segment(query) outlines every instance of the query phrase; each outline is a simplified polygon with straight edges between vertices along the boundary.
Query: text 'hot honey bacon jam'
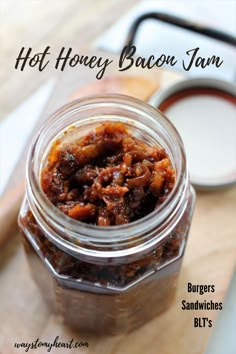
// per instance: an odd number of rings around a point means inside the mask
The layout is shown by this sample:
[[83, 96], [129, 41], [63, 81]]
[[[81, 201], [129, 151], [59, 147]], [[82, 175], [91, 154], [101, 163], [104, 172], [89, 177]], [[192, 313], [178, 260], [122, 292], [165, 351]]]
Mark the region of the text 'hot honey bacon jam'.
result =
[[173, 299], [189, 230], [195, 198], [193, 190], [190, 186], [182, 142], [177, 132], [171, 124], [161, 113], [142, 102], [126, 96], [111, 95], [89, 98], [73, 102], [55, 113], [45, 124], [31, 146], [28, 160], [26, 194], [19, 216], [19, 224], [22, 231], [24, 244], [33, 277], [56, 312], [61, 315], [65, 323], [75, 328], [95, 333], [110, 334], [124, 333], [139, 327], [167, 308]]

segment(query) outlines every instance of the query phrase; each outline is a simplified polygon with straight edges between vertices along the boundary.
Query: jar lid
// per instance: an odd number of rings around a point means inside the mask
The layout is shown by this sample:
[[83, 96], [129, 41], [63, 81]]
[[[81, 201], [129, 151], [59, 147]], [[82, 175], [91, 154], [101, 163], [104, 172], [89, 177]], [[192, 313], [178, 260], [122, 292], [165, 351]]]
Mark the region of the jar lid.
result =
[[168, 87], [154, 93], [154, 95], [150, 98], [149, 103], [164, 113], [172, 122], [180, 133], [184, 143], [189, 166], [191, 182], [199, 189], [209, 189], [221, 187], [236, 183], [236, 85], [217, 79], [199, 78], [180, 81]]

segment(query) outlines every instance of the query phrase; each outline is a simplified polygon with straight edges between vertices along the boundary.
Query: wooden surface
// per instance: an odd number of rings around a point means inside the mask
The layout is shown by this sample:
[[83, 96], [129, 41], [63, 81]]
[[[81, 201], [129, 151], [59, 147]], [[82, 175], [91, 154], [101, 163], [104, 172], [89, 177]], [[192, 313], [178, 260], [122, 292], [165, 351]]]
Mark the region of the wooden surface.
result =
[[98, 36], [130, 9], [133, 5], [139, 2], [135, 0], [59, 0], [53, 0], [46, 2], [42, 0], [2, 0], [0, 3], [0, 44], [1, 48], [0, 65], [0, 80], [1, 84], [0, 101], [0, 120], [4, 118], [6, 114], [10, 112], [42, 83], [53, 76], [59, 79], [64, 75], [61, 72], [54, 70], [53, 66], [48, 66], [45, 70], [40, 73], [29, 67], [22, 72], [14, 69], [16, 59], [22, 47], [32, 47], [35, 53], [40, 52], [48, 45], [51, 47], [50, 52], [50, 57], [53, 62], [62, 46], [72, 47], [74, 51], [81, 54], [86, 53], [85, 48], [92, 45]]
[[[235, 215], [236, 193], [236, 188], [232, 188], [227, 191], [208, 193], [198, 193], [196, 206], [190, 235], [178, 286], [177, 296], [174, 304], [167, 312], [131, 334], [112, 338], [96, 338], [92, 336], [86, 336], [71, 332], [68, 328], [64, 328], [59, 319], [54, 316], [47, 308], [35, 284], [31, 279], [21, 244], [17, 234], [5, 249], [1, 251], [0, 276], [1, 291], [0, 296], [0, 312], [1, 316], [0, 339], [0, 354], [23, 353], [25, 351], [13, 348], [14, 342], [31, 342], [37, 339], [53, 342], [55, 336], [60, 336], [60, 340], [66, 342], [73, 338], [79, 341], [83, 340], [89, 343], [89, 349], [71, 350], [65, 350], [55, 349], [50, 352], [61, 354], [67, 353], [112, 354], [190, 354], [203, 353], [209, 336], [211, 332], [211, 328], [193, 328], [193, 319], [194, 315], [206, 317], [213, 320], [213, 330], [218, 311], [181, 311], [181, 302], [184, 298], [188, 301], [204, 300], [222, 301], [235, 263], [236, 245], [235, 231], [236, 227]], [[196, 284], [214, 284], [216, 289], [215, 293], [202, 296], [187, 293], [187, 281]], [[37, 349], [36, 353], [47, 353]]]
[[[213, 330], [217, 315], [217, 311], [181, 311], [181, 302], [184, 298], [188, 301], [205, 300], [221, 301], [224, 297], [236, 260], [236, 186], [225, 190], [209, 193], [205, 192], [198, 192], [193, 222], [179, 281], [176, 299], [173, 305], [168, 311], [133, 333], [124, 336], [100, 338], [73, 332], [63, 326], [59, 319], [47, 308], [35, 284], [31, 279], [28, 267], [20, 241], [19, 235], [13, 235], [10, 241], [4, 248], [0, 249], [0, 354], [25, 353], [24, 349], [14, 349], [14, 343], [26, 342], [31, 343], [38, 338], [42, 341], [53, 342], [55, 337], [59, 336], [61, 341], [66, 342], [73, 338], [78, 341], [85, 341], [89, 342], [89, 347], [75, 350], [52, 349], [51, 353], [127, 354], [202, 354], [212, 329], [208, 328], [193, 328], [193, 316], [206, 317], [213, 320]], [[63, 8], [62, 1], [56, 9], [55, 19], [48, 20], [44, 26], [41, 25], [42, 32], [35, 27], [32, 33], [28, 33], [30, 44], [34, 38], [35, 47], [44, 47], [46, 41], [56, 43], [60, 47], [64, 44], [72, 43], [74, 48], [75, 43], [79, 46], [90, 44], [99, 28], [103, 28], [123, 11], [131, 5], [132, 1], [127, 5], [124, 0], [119, 2], [96, 1], [96, 12], [94, 6], [94, 1], [79, 2], [85, 14], [78, 23], [78, 31], [74, 31], [77, 25], [73, 15], [74, 11], [79, 11], [78, 1], [70, 0], [72, 6]], [[3, 82], [2, 97], [4, 104], [1, 114], [11, 110], [43, 81], [47, 79], [47, 75], [37, 75], [27, 72], [21, 77], [8, 66], [4, 74], [2, 67], [0, 74]], [[69, 71], [60, 75], [58, 83], [48, 105], [43, 114], [43, 118], [59, 106], [66, 102], [75, 89], [87, 81], [92, 79], [93, 74], [87, 70], [74, 75], [75, 71]], [[198, 284], [214, 284], [216, 291], [203, 296], [187, 292], [187, 282]], [[162, 85], [177, 79], [178, 75], [157, 70], [154, 74], [141, 72], [143, 76], [150, 75]], [[18, 21], [17, 8], [13, 9], [12, 0], [3, 9], [9, 14], [9, 9], [13, 10], [13, 17], [9, 20], [5, 19], [3, 26], [11, 31], [13, 27], [11, 22]], [[16, 176], [12, 176], [11, 183], [23, 176], [24, 156], [16, 171]], [[81, 41], [79, 37], [88, 23], [94, 23], [93, 29], [89, 30]], [[15, 53], [11, 43], [4, 43], [9, 57], [13, 58]], [[48, 3], [48, 17], [52, 18], [53, 10]], [[105, 13], [110, 15], [103, 21], [97, 19]], [[27, 6], [35, 8], [39, 2], [36, 1]], [[42, 9], [38, 6], [39, 16], [43, 18]], [[38, 349], [31, 352], [42, 353], [47, 351]], [[111, 6], [116, 6], [116, 11], [111, 13]], [[22, 46], [23, 35], [18, 45]], [[19, 35], [15, 29], [16, 40]], [[32, 22], [36, 15], [32, 13]]]

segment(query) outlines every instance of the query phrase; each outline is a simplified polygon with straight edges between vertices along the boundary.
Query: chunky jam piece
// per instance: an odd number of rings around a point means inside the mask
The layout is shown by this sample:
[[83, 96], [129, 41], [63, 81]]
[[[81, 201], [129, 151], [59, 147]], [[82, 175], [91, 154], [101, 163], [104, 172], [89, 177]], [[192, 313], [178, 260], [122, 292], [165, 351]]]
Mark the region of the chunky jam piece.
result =
[[52, 203], [64, 213], [77, 220], [91, 224], [102, 226], [125, 224], [141, 218], [150, 213], [164, 201], [174, 186], [175, 180], [175, 173], [169, 157], [163, 148], [150, 145], [131, 134], [126, 126], [120, 122], [104, 122], [95, 129], [82, 137], [76, 139], [76, 129], [79, 133], [79, 128], [74, 127], [65, 132], [63, 136], [75, 136], [67, 141], [62, 139], [55, 141], [48, 155], [47, 163], [41, 174], [41, 185], [43, 190]]

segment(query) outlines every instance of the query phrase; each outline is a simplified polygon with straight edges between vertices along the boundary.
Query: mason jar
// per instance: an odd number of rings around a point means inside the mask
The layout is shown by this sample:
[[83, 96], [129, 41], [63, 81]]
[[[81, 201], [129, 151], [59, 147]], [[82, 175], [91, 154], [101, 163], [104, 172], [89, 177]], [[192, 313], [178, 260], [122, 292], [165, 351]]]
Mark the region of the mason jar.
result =
[[[33, 140], [29, 151], [26, 172], [26, 194], [19, 215], [19, 225], [22, 232], [24, 246], [32, 275], [50, 306], [64, 320], [65, 324], [82, 331], [104, 334], [118, 334], [128, 332], [144, 324], [168, 308], [173, 301], [190, 227], [196, 193], [190, 185], [185, 154], [181, 138], [171, 122], [159, 111], [145, 103], [127, 96], [114, 95], [85, 98], [71, 102], [54, 113], [46, 122]], [[71, 126], [78, 127], [79, 136], [83, 136], [104, 121], [123, 122], [131, 134], [149, 144], [163, 147], [167, 153], [176, 172], [176, 181], [172, 190], [164, 202], [152, 212], [140, 219], [127, 224], [112, 226], [98, 226], [87, 224], [73, 219], [63, 213], [51, 203], [42, 190], [40, 183], [40, 174], [46, 163], [48, 153], [52, 143]]]

